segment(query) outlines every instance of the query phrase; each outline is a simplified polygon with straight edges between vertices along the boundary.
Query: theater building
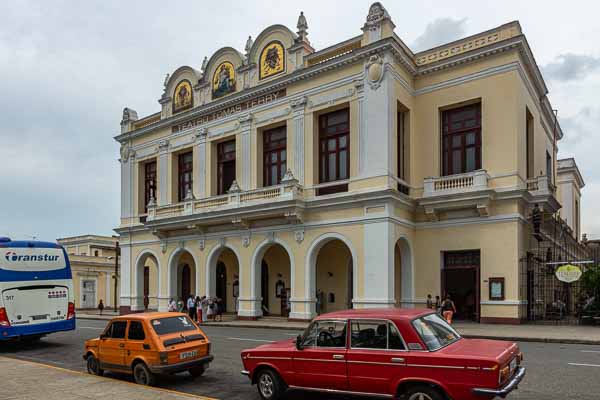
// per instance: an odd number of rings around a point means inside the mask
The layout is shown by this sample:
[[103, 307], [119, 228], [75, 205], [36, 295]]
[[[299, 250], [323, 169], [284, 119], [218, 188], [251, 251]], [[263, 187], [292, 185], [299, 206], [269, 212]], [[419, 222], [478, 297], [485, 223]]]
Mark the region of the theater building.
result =
[[118, 229], [122, 251], [121, 312], [142, 311], [146, 287], [153, 309], [166, 310], [169, 299], [195, 294], [223, 297], [228, 311], [246, 319], [278, 314], [294, 320], [307, 320], [319, 313], [348, 308], [424, 306], [427, 295], [451, 294], [459, 307], [458, 317], [489, 322], [518, 322], [525, 318], [522, 305], [527, 301], [519, 272], [531, 240], [530, 214], [535, 203], [545, 213], [555, 213], [562, 207], [556, 193], [557, 144], [563, 136], [547, 96], [548, 90], [518, 21], [415, 54], [396, 34], [393, 20], [381, 3], [373, 3], [357, 36], [318, 51], [310, 45], [306, 18], [301, 12], [295, 33], [283, 25], [272, 25], [248, 40], [243, 52], [227, 46], [206, 57], [199, 70], [185, 65], [166, 76], [158, 113], [140, 118], [132, 108], [124, 108], [118, 141], [121, 145], [121, 220]]

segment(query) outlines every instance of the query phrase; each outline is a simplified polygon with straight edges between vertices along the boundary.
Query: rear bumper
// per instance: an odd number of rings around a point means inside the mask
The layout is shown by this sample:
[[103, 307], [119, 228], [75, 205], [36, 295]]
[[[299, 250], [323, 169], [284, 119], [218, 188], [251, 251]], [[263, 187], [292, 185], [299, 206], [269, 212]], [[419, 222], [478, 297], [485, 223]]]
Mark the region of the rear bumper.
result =
[[43, 335], [56, 332], [74, 330], [76, 326], [76, 318], [71, 319], [37, 324], [5, 327], [0, 327], [0, 340], [5, 340], [34, 335]]
[[513, 390], [517, 389], [518, 385], [522, 380], [525, 376], [526, 370], [524, 367], [519, 367], [511, 379], [503, 386], [497, 389], [481, 388], [476, 388], [472, 390], [474, 395], [490, 397], [499, 397], [504, 398]]
[[158, 374], [167, 374], [180, 372], [199, 367], [208, 368], [211, 361], [213, 361], [214, 357], [213, 355], [207, 355], [207, 356], [189, 361], [182, 362], [180, 363], [167, 365], [149, 366], [150, 372]]

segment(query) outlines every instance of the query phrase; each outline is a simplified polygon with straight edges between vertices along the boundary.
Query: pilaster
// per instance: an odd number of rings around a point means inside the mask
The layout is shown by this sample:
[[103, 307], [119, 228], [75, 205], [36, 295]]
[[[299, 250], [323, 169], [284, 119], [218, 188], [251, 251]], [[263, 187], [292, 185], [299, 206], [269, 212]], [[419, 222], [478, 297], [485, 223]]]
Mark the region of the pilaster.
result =
[[251, 190], [251, 173], [252, 169], [251, 156], [251, 134], [253, 118], [252, 114], [248, 113], [248, 114], [239, 118], [240, 127], [241, 153], [242, 169], [240, 186], [242, 190]]
[[168, 183], [168, 177], [169, 171], [168, 164], [169, 140], [161, 140], [158, 146], [159, 156], [158, 154], [157, 173], [158, 177], [157, 188], [158, 195], [157, 202], [159, 206], [166, 205], [168, 204], [168, 196], [169, 192]]
[[119, 304], [120, 306], [120, 314], [128, 314], [131, 310], [131, 248], [127, 245], [122, 244], [120, 249], [121, 253], [120, 274], [120, 300]]
[[206, 164], [206, 157], [207, 135], [208, 132], [206, 128], [201, 128], [196, 132], [197, 144], [197, 158], [195, 161], [197, 168], [198, 174], [195, 178], [197, 183], [198, 193], [198, 198], [203, 198], [207, 197], [207, 193]]
[[133, 195], [134, 173], [135, 151], [130, 147], [124, 145], [121, 149], [121, 157], [120, 161], [121, 165], [121, 221], [126, 224], [131, 224], [134, 213]]
[[291, 102], [292, 112], [292, 122], [294, 139], [293, 168], [292, 170], [300, 185], [304, 185], [304, 175], [305, 169], [304, 165], [305, 159], [305, 111], [308, 98], [304, 96], [301, 98]]

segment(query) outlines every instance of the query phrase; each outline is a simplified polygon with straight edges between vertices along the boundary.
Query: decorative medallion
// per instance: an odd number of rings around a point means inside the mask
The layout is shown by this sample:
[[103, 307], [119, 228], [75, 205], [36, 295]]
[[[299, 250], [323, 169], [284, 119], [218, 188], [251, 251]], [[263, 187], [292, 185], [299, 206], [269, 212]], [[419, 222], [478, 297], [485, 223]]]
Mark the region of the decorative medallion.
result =
[[173, 104], [173, 114], [181, 111], [192, 107], [193, 105], [192, 87], [190, 81], [186, 80], [182, 80], [176, 87], [173, 96], [174, 97]]
[[263, 79], [280, 73], [285, 70], [285, 57], [284, 48], [281, 42], [277, 41], [273, 41], [264, 47], [260, 56], [260, 68], [259, 79]]
[[236, 81], [235, 76], [235, 68], [231, 62], [226, 61], [220, 64], [216, 69], [213, 77], [212, 88], [212, 95], [213, 99], [221, 97], [231, 93], [235, 91], [235, 85]]

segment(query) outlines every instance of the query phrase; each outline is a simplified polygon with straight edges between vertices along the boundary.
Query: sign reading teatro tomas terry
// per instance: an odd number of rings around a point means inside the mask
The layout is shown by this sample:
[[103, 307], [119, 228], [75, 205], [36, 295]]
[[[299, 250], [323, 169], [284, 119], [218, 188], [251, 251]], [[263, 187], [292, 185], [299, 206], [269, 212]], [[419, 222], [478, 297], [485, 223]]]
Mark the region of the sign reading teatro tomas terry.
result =
[[269, 103], [286, 96], [286, 89], [281, 89], [281, 90], [256, 97], [210, 112], [185, 122], [172, 126], [172, 132], [175, 133], [192, 128], [216, 120], [265, 104]]

